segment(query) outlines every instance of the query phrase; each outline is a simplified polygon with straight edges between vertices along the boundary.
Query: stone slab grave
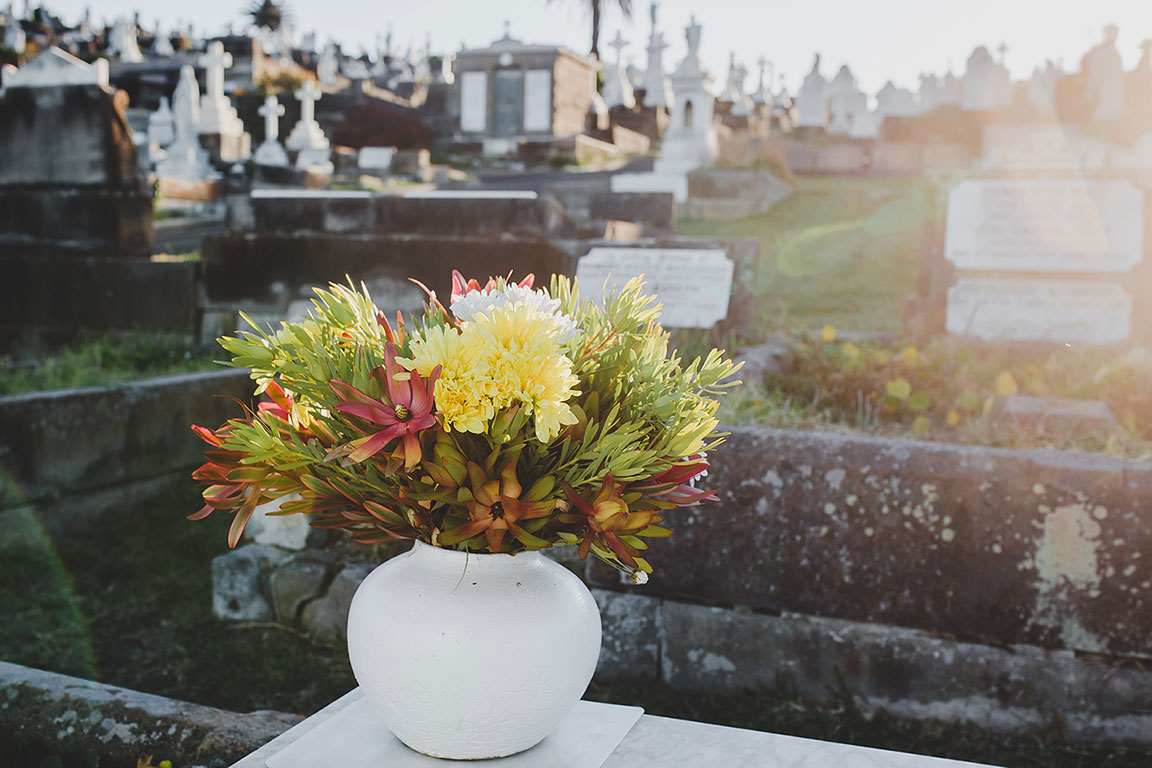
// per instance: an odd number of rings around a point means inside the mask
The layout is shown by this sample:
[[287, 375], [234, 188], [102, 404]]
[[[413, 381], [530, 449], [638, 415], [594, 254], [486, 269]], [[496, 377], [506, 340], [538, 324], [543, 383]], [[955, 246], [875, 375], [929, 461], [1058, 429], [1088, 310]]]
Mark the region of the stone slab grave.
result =
[[18, 255], [70, 253], [115, 257], [148, 258], [152, 248], [152, 200], [137, 170], [137, 156], [124, 110], [128, 104], [125, 93], [109, 87], [107, 61], [101, 59], [90, 65], [53, 46], [7, 77], [0, 93], [0, 249]]
[[396, 149], [395, 147], [372, 147], [366, 146], [359, 150], [357, 161], [358, 167], [362, 170], [387, 172], [391, 170]]
[[[554, 733], [537, 746], [519, 754], [486, 763], [517, 768], [699, 768], [703, 766], [797, 768], [834, 765], [843, 768], [980, 768], [977, 764], [660, 717], [643, 715], [640, 708], [581, 701]], [[233, 765], [232, 768], [297, 768], [302, 766], [367, 764], [382, 768], [410, 768], [443, 765], [445, 761], [420, 755], [403, 747], [381, 726], [359, 690], [355, 689]]]
[[667, 328], [710, 328], [728, 316], [735, 265], [723, 249], [661, 248], [629, 248], [595, 247], [578, 261], [576, 271], [582, 295], [602, 305], [606, 293], [622, 288], [629, 278], [641, 275], [645, 277], [648, 291], [656, 293], [663, 306], [660, 321]]
[[949, 333], [985, 340], [1037, 341], [1109, 345], [1123, 343], [1133, 338], [1133, 313], [1137, 284], [1132, 271], [1144, 262], [1144, 193], [1126, 180], [1044, 179], [1020, 180], [963, 180], [949, 193], [944, 256], [956, 269], [957, 278], [947, 291], [946, 328]]

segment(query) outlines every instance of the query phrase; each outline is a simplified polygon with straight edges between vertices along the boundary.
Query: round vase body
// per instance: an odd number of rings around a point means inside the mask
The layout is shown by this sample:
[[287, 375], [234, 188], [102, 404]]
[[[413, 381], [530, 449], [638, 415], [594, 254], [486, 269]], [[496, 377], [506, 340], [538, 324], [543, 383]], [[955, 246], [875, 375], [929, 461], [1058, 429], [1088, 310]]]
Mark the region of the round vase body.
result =
[[600, 648], [601, 624], [596, 602], [582, 582], [567, 569], [533, 551], [514, 555], [465, 553], [416, 542], [412, 550], [377, 567], [358, 588], [350, 607], [347, 635], [351, 667], [366, 697], [391, 731], [410, 748], [431, 756], [455, 759], [482, 759], [510, 755], [532, 747], [548, 735], [582, 696], [594, 672]]

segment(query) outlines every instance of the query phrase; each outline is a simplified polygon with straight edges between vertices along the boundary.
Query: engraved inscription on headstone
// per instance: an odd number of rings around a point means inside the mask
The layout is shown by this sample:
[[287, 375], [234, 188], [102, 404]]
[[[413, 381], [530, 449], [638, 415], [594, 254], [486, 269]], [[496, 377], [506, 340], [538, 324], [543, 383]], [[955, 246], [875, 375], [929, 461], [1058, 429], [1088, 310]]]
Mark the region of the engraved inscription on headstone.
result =
[[962, 277], [948, 290], [946, 324], [949, 333], [988, 340], [1075, 342], [1106, 345], [1125, 342], [1130, 335], [1133, 298], [1116, 282], [1048, 279], [1016, 279], [992, 277]]
[[1050, 272], [1126, 272], [1143, 260], [1143, 200], [1141, 191], [1127, 181], [1006, 181], [966, 180], [951, 191], [948, 207], [945, 257], [961, 270], [1031, 271]]
[[606, 285], [609, 292], [622, 288], [629, 279], [641, 275], [645, 278], [647, 290], [656, 294], [663, 307], [660, 322], [667, 328], [708, 328], [727, 317], [734, 272], [733, 262], [722, 249], [685, 249], [607, 248], [599, 247], [593, 249], [578, 262], [576, 275], [582, 296], [602, 304]]

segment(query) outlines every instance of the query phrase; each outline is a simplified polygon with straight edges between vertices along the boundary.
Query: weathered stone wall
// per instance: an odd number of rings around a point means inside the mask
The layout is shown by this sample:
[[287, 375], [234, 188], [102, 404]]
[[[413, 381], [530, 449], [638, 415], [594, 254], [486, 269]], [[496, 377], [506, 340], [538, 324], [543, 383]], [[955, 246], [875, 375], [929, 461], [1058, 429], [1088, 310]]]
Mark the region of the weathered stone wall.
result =
[[[606, 679], [643, 678], [688, 691], [718, 692], [786, 686], [808, 701], [826, 701], [844, 688], [866, 709], [883, 708], [903, 717], [975, 722], [997, 731], [1024, 732], [1062, 717], [1073, 740], [1152, 743], [1152, 674], [1144, 657], [1152, 655], [1146, 553], [1151, 530], [1145, 510], [1152, 485], [1152, 465], [1072, 452], [1005, 450], [744, 426], [714, 456], [705, 485], [719, 489], [720, 502], [669, 514], [675, 537], [651, 541], [650, 559], [658, 569], [648, 584], [637, 588], [600, 564], [579, 562], [570, 548], [549, 553], [586, 579], [601, 608], [605, 638], [597, 673]], [[222, 618], [274, 620], [327, 639], [341, 639], [352, 594], [373, 565], [322, 551], [288, 553], [255, 543], [223, 555], [214, 564], [215, 610]]]
[[425, 235], [439, 238], [462, 237], [499, 239], [556, 236], [571, 232], [571, 226], [558, 200], [546, 195], [534, 199], [518, 198], [424, 198], [389, 195], [351, 195], [337, 193], [304, 197], [288, 196], [231, 196], [228, 201], [230, 230], [251, 231], [261, 234], [310, 232], [338, 234]]
[[80, 497], [130, 494], [133, 487], [190, 470], [203, 461], [204, 444], [188, 429], [192, 422], [214, 428], [240, 412], [236, 404], [222, 394], [248, 401], [253, 388], [247, 371], [230, 369], [134, 382], [110, 388], [88, 388], [0, 397], [0, 510], [35, 503], [42, 520], [50, 527], [86, 508]]
[[[191, 344], [199, 335], [200, 315], [199, 263], [191, 262], [170, 263], [82, 256], [57, 256], [25, 254], [0, 255], [0, 341], [0, 354], [31, 357], [92, 334], [128, 334], [140, 332], [167, 334]], [[3, 207], [3, 191], [0, 191], [0, 211]]]
[[20, 749], [27, 755], [56, 755], [70, 765], [137, 766], [151, 756], [154, 761], [169, 760], [176, 765], [222, 768], [236, 761], [299, 722], [301, 716], [269, 711], [240, 714], [11, 664], [0, 661], [0, 753], [11, 757]]
[[498, 240], [469, 238], [304, 233], [298, 234], [236, 234], [206, 237], [201, 250], [207, 300], [215, 304], [270, 300], [276, 283], [293, 288], [343, 281], [346, 274], [356, 281], [386, 278], [405, 283], [410, 276], [422, 281], [441, 296], [450, 296], [451, 270], [458, 269], [468, 276], [506, 275], [512, 269], [518, 277], [532, 271], [543, 282], [553, 273], [571, 273], [571, 263], [567, 254], [543, 239]]
[[[976, 641], [1152, 657], [1152, 564], [1145, 558], [1152, 549], [1152, 464], [1103, 456], [1056, 451], [1023, 451], [747, 427], [734, 429], [727, 443], [715, 455], [706, 485], [717, 488], [722, 502], [671, 514], [669, 522], [678, 535], [652, 543], [652, 562], [666, 564], [639, 593], [772, 613], [791, 612], [928, 630]], [[589, 574], [594, 584], [609, 587], [619, 584], [615, 573], [594, 568]]]

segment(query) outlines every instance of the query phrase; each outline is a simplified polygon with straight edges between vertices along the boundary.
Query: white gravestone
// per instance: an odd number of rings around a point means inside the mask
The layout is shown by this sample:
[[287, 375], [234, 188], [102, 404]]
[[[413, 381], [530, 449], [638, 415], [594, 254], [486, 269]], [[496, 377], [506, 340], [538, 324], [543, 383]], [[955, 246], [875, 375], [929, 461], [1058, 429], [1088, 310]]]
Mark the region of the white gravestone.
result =
[[1130, 335], [1133, 299], [1119, 283], [1100, 281], [961, 277], [947, 292], [946, 327], [949, 333], [988, 340], [1039, 341], [1099, 344], [1104, 345], [1125, 342]]
[[1143, 260], [1143, 193], [1127, 181], [986, 181], [968, 180], [956, 186], [949, 198], [945, 254], [961, 274], [947, 294], [946, 327], [949, 333], [983, 339], [1105, 344], [1121, 343], [1131, 336], [1133, 298], [1118, 281]]
[[358, 155], [358, 167], [363, 170], [384, 171], [390, 171], [396, 149], [395, 147], [366, 147], [360, 149]]
[[186, 65], [181, 68], [180, 75], [172, 100], [172, 112], [174, 120], [174, 140], [166, 149], [165, 157], [157, 163], [157, 176], [199, 179], [207, 178], [211, 172], [207, 152], [200, 146], [197, 135], [197, 127], [199, 115], [199, 90], [193, 67]]
[[797, 125], [801, 127], [815, 127], [824, 128], [828, 120], [828, 105], [829, 95], [827, 82], [819, 71], [821, 60], [820, 53], [814, 55], [814, 61], [812, 69], [804, 79], [795, 100], [795, 106], [797, 113]]
[[1143, 260], [1143, 194], [1127, 181], [1004, 181], [966, 180], [952, 190], [948, 203], [945, 255], [959, 270], [1033, 271], [1042, 272], [1126, 272]]
[[109, 85], [109, 71], [107, 59], [100, 58], [89, 64], [57, 47], [52, 46], [24, 65], [4, 77], [4, 89], [46, 87], [66, 85]]
[[323, 131], [315, 119], [315, 104], [322, 95], [314, 81], [309, 79], [293, 95], [299, 100], [301, 112], [300, 120], [296, 123], [286, 141], [287, 148], [293, 151], [329, 149], [329, 142]]
[[285, 114], [285, 107], [279, 104], [275, 95], [270, 94], [266, 96], [264, 104], [258, 109], [258, 113], [265, 118], [265, 139], [257, 149], [254, 158], [255, 163], [259, 165], [277, 167], [286, 167], [290, 164], [287, 152], [278, 140], [279, 132], [279, 118]]
[[662, 306], [661, 325], [670, 328], [709, 328], [727, 317], [734, 272], [734, 263], [722, 249], [673, 249], [609, 248], [597, 247], [578, 261], [576, 274], [582, 296], [602, 305], [605, 293], [622, 288], [630, 278], [644, 275], [646, 290], [656, 294]]
[[198, 58], [197, 63], [205, 68], [205, 90], [201, 97], [200, 112], [200, 133], [223, 133], [235, 112], [230, 113], [231, 106], [224, 92], [224, 71], [234, 63], [231, 54], [224, 51], [221, 41], [213, 41], [209, 46], [207, 52]]
[[601, 90], [602, 97], [609, 108], [620, 106], [630, 109], [635, 106], [635, 100], [631, 82], [624, 65], [622, 51], [629, 45], [618, 29], [616, 36], [609, 45], [616, 50], [616, 60], [614, 66], [606, 66], [604, 72], [604, 84]]
[[1084, 56], [1084, 73], [1086, 84], [1086, 95], [1088, 102], [1094, 106], [1093, 118], [1096, 121], [1104, 122], [1122, 118], [1126, 114], [1125, 93], [1125, 81], [1122, 58], [1116, 48], [1118, 29], [1115, 25], [1109, 25], [1105, 30], [1105, 40]]
[[670, 107], [674, 101], [670, 80], [665, 73], [663, 65], [663, 51], [668, 47], [668, 43], [664, 40], [663, 33], [657, 30], [657, 2], [653, 0], [650, 7], [650, 14], [652, 29], [647, 50], [648, 57], [646, 70], [644, 75], [645, 91], [643, 99], [643, 107]]

